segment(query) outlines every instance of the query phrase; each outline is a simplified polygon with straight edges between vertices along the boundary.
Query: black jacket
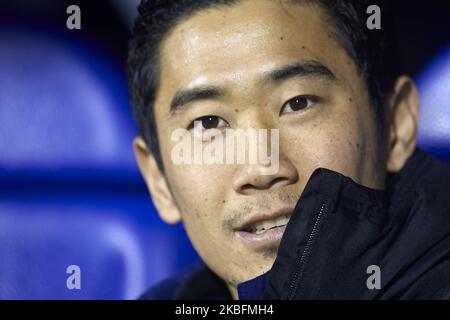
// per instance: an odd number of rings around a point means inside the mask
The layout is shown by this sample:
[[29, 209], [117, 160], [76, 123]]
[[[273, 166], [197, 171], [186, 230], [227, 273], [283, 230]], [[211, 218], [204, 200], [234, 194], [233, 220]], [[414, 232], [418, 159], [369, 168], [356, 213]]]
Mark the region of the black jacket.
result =
[[[277, 257], [271, 271], [261, 276], [238, 286], [240, 299], [450, 299], [450, 165], [433, 159], [418, 149], [399, 173], [388, 178], [386, 191], [377, 191], [359, 185], [338, 173], [324, 169], [315, 170], [299, 200], [281, 241]], [[205, 266], [164, 282], [143, 295], [141, 299], [226, 299], [231, 298], [224, 282]], [[380, 288], [371, 286], [374, 273], [373, 268], [379, 268]]]

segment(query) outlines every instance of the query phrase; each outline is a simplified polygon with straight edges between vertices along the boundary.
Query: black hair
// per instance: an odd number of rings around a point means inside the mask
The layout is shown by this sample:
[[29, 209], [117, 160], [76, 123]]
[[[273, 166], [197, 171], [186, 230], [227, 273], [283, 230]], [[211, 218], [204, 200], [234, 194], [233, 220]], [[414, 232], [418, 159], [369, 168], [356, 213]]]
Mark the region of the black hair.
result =
[[[159, 167], [163, 172], [164, 168], [160, 152], [156, 124], [154, 117], [154, 101], [160, 78], [159, 67], [159, 51], [161, 42], [180, 21], [202, 10], [231, 6], [242, 0], [142, 0], [139, 9], [139, 15], [136, 19], [129, 44], [127, 66], [131, 103], [140, 134], [153, 154]], [[398, 61], [394, 57], [393, 41], [386, 35], [391, 32], [386, 16], [387, 6], [380, 0], [373, 0], [369, 2], [365, 0], [290, 0], [294, 3], [318, 4], [330, 16], [334, 31], [333, 35], [354, 61], [366, 81], [371, 102], [376, 109], [377, 122], [381, 132], [384, 130], [384, 103], [386, 96], [391, 90], [398, 73]], [[382, 10], [382, 30], [371, 30], [365, 25], [368, 17], [367, 8], [373, 4], [379, 5]]]

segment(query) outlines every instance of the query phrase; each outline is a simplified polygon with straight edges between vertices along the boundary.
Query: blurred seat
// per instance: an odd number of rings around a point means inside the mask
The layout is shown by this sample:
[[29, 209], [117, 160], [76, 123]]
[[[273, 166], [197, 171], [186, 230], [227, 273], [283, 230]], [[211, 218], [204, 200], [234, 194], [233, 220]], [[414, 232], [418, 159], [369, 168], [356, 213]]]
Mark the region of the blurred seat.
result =
[[[81, 40], [73, 41], [29, 30], [2, 26], [0, 32], [0, 175], [0, 299], [133, 299], [154, 283], [174, 273], [197, 258], [181, 226], [173, 227], [167, 226], [158, 218], [134, 161], [131, 143], [135, 129], [128, 103], [126, 81], [121, 66], [114, 64], [107, 53], [96, 50]], [[81, 290], [69, 290], [66, 285], [68, 265], [78, 265], [81, 270]]]
[[439, 158], [450, 161], [450, 46], [443, 51], [425, 67], [423, 71], [417, 78], [418, 87], [421, 98], [420, 122], [418, 136], [418, 144], [425, 150]]

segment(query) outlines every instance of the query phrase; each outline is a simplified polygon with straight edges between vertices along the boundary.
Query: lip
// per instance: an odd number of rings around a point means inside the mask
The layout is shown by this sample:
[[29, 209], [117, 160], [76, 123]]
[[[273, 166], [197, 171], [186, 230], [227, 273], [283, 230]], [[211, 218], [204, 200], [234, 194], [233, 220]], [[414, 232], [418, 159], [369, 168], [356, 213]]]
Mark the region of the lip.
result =
[[277, 227], [266, 231], [262, 233], [258, 234], [253, 233], [245, 231], [245, 229], [256, 223], [261, 222], [267, 220], [273, 220], [283, 216], [288, 216], [292, 215], [293, 208], [286, 207], [269, 214], [259, 214], [254, 216], [244, 223], [239, 227], [235, 229], [235, 233], [237, 237], [243, 240], [248, 245], [256, 249], [261, 249], [272, 246], [281, 239], [284, 233], [286, 226]]
[[278, 227], [266, 231], [260, 234], [256, 234], [244, 231], [236, 231], [236, 236], [241, 239], [250, 246], [255, 249], [263, 249], [274, 245], [276, 242], [280, 241], [284, 233], [286, 226]]
[[257, 214], [246, 221], [240, 226], [234, 229], [237, 231], [243, 231], [247, 228], [256, 223], [261, 222], [267, 220], [273, 220], [283, 216], [291, 215], [294, 209], [289, 207], [285, 207], [271, 213], [261, 214]]

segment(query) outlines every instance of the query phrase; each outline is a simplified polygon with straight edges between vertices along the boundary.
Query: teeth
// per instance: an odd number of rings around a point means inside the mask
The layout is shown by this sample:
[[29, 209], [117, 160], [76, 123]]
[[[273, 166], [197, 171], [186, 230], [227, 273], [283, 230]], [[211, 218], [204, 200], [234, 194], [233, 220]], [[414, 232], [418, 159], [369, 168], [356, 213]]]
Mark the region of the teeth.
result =
[[259, 222], [250, 227], [250, 232], [258, 234], [260, 234], [268, 230], [273, 228], [287, 225], [289, 221], [290, 217], [288, 216], [283, 216], [276, 219]]

